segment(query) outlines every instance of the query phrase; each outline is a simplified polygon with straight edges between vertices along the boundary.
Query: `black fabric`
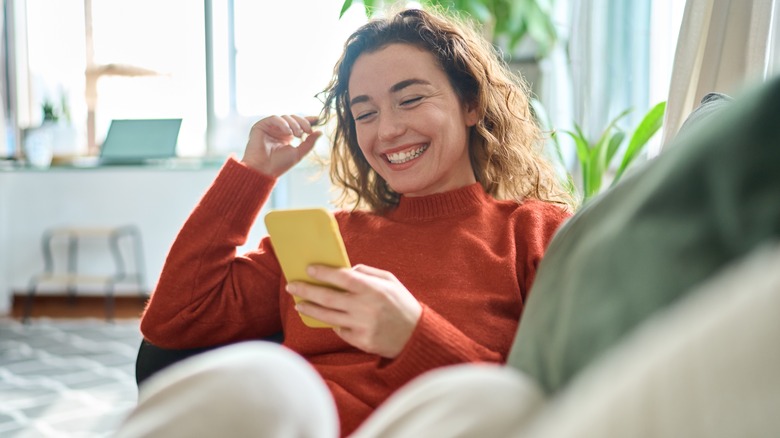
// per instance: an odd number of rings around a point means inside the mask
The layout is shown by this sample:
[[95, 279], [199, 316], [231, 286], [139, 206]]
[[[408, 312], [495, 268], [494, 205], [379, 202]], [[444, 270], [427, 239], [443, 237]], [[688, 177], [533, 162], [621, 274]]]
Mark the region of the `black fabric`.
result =
[[[221, 345], [216, 346], [187, 349], [166, 349], [156, 346], [148, 341], [143, 339], [140, 345], [136, 361], [135, 373], [137, 386], [139, 386], [150, 377], [165, 368], [175, 363], [195, 355], [221, 347]], [[281, 332], [263, 339], [270, 342], [280, 343], [284, 340]]]

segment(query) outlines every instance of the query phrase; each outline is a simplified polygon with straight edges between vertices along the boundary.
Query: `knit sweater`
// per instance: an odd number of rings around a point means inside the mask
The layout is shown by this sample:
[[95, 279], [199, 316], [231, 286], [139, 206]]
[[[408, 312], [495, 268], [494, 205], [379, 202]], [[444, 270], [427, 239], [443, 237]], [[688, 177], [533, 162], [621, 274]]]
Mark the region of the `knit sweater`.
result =
[[244, 244], [248, 234], [276, 182], [230, 157], [181, 229], [170, 250], [157, 285], [141, 321], [142, 334], [153, 344], [166, 348], [191, 348], [259, 338], [284, 331], [284, 345], [302, 355], [314, 366], [329, 387], [338, 407], [342, 435], [350, 434], [390, 394], [415, 377], [433, 368], [467, 362], [504, 363], [541, 257], [554, 232], [569, 215], [557, 206], [530, 199], [522, 203], [495, 200], [477, 183], [444, 193], [421, 197], [402, 197], [398, 206], [383, 215], [365, 211], [335, 211], [350, 262], [387, 270], [396, 276], [423, 306], [420, 320], [400, 355], [390, 360], [351, 347], [330, 330], [309, 328], [302, 323], [290, 295], [284, 291], [286, 283], [268, 237], [262, 239], [257, 250], [237, 256], [236, 247]]

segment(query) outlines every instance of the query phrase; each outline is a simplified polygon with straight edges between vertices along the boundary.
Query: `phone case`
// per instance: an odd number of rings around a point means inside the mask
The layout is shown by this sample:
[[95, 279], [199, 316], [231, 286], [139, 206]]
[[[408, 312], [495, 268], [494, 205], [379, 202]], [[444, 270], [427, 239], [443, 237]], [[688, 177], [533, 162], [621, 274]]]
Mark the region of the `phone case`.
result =
[[[324, 208], [310, 208], [308, 209], [287, 209], [273, 210], [266, 214], [265, 223], [273, 246], [285, 277], [288, 282], [297, 281], [303, 281], [315, 284], [328, 285], [310, 278], [306, 273], [306, 267], [312, 264], [320, 264], [337, 267], [351, 267], [334, 215]], [[305, 325], [316, 328], [324, 328], [332, 326], [304, 315], [300, 315]], [[301, 301], [298, 297], [293, 296], [296, 302]]]

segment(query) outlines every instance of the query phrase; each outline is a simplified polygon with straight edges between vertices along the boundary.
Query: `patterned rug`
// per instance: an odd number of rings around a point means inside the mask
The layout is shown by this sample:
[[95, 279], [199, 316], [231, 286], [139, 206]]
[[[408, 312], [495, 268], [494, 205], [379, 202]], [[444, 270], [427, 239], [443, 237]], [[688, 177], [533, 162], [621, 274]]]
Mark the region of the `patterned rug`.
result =
[[111, 436], [136, 402], [137, 392], [134, 375], [135, 360], [141, 338], [138, 320], [119, 320], [111, 324], [99, 319], [33, 319], [29, 325], [14, 320], [0, 318], [0, 437], [80, 437], [87, 438]]

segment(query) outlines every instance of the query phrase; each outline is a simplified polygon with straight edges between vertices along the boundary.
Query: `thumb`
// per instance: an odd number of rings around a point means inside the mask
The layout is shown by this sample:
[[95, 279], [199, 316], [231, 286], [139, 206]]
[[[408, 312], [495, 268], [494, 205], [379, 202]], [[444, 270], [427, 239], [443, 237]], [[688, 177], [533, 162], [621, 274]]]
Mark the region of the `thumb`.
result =
[[298, 153], [298, 159], [302, 158], [312, 150], [318, 138], [321, 137], [322, 133], [321, 131], [315, 131], [309, 135], [298, 145], [296, 149]]

